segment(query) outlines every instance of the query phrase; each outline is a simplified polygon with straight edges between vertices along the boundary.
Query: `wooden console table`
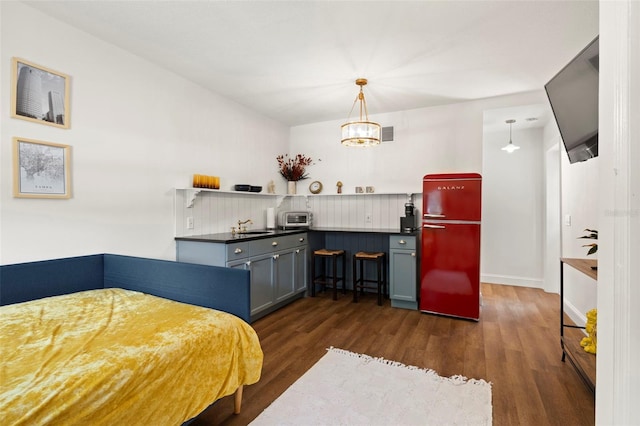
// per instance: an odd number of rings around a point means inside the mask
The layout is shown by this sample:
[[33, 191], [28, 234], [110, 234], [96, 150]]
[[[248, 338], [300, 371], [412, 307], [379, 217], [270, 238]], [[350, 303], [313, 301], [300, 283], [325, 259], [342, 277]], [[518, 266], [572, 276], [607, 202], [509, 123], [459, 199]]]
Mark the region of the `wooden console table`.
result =
[[562, 362], [568, 356], [569, 360], [589, 389], [595, 393], [596, 375], [596, 356], [585, 351], [580, 345], [580, 339], [585, 336], [580, 330], [586, 327], [565, 323], [564, 312], [564, 264], [568, 265], [590, 277], [597, 281], [597, 260], [591, 259], [561, 258], [560, 263], [560, 337], [561, 347], [563, 352], [562, 357]]

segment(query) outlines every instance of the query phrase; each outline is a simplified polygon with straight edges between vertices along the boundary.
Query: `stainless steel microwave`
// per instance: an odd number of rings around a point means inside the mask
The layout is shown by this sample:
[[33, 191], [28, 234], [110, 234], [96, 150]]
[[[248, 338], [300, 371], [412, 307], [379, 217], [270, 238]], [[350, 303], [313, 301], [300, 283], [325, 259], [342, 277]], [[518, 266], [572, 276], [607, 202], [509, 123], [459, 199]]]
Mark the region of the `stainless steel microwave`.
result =
[[278, 226], [282, 229], [308, 228], [311, 227], [312, 219], [312, 213], [303, 211], [284, 211], [279, 214]]

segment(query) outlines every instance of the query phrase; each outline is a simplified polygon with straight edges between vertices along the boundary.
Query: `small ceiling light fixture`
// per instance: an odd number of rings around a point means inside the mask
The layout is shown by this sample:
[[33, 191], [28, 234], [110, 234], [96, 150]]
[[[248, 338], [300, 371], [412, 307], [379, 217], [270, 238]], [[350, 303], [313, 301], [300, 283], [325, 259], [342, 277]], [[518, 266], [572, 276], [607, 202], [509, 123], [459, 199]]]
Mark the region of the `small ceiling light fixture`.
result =
[[[342, 134], [341, 144], [345, 146], [354, 146], [361, 147], [374, 146], [380, 144], [381, 126], [375, 122], [369, 121], [366, 102], [363, 91], [363, 86], [367, 84], [367, 79], [360, 78], [355, 81], [356, 85], [360, 86], [360, 90], [355, 99], [346, 123], [341, 126]], [[349, 121], [352, 112], [355, 107], [359, 100], [359, 121]]]
[[505, 121], [509, 126], [509, 143], [505, 146], [501, 148], [503, 150], [509, 152], [507, 153], [512, 153], [516, 150], [520, 149], [520, 147], [513, 144], [512, 139], [512, 124], [516, 122], [516, 120], [514, 119], [510, 119]]

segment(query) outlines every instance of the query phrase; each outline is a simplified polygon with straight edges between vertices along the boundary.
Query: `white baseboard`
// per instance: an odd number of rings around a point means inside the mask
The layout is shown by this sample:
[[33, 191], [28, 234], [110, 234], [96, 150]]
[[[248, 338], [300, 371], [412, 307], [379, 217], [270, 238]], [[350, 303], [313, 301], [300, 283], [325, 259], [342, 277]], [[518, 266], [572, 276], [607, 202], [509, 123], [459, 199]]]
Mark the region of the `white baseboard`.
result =
[[[586, 316], [581, 313], [575, 306], [565, 299], [564, 304], [564, 311], [571, 319], [576, 325], [580, 326], [584, 326], [586, 323]], [[586, 334], [586, 331], [582, 331]]]
[[526, 287], [539, 288], [543, 289], [543, 279], [501, 275], [491, 274], [481, 274], [481, 282], [496, 284], [508, 285]]

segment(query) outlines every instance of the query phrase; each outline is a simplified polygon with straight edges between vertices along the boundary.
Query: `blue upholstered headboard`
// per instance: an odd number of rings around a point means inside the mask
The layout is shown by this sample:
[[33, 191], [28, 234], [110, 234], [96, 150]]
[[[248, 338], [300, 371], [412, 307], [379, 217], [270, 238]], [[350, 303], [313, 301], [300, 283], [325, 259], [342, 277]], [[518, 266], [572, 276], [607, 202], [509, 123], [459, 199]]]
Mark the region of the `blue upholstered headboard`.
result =
[[4, 305], [80, 291], [103, 288], [103, 254], [41, 261], [0, 266], [0, 305]]
[[249, 271], [210, 266], [110, 254], [93, 255], [0, 266], [0, 305], [12, 304], [40, 298], [93, 289], [116, 287], [138, 291], [182, 302], [211, 308], [231, 313], [249, 322], [250, 318], [250, 290]]
[[104, 288], [116, 287], [143, 292], [189, 304], [197, 305], [232, 313], [250, 322], [250, 278], [249, 271], [203, 265], [169, 261], [104, 254]]

